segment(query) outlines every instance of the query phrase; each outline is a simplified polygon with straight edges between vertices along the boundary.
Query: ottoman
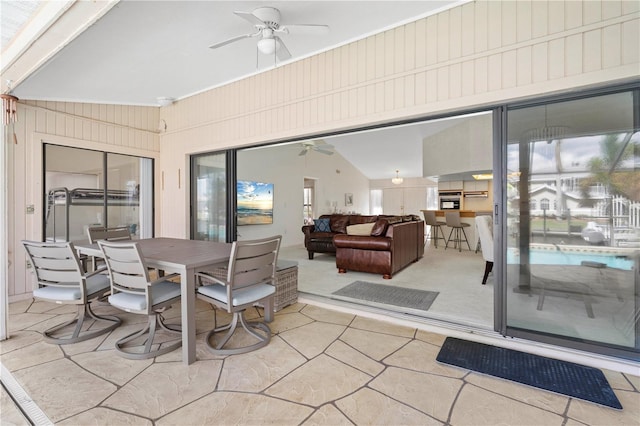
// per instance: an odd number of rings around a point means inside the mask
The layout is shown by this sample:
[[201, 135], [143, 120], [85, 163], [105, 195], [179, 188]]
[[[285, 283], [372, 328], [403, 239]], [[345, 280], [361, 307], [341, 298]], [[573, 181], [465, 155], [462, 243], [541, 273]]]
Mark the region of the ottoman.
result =
[[[275, 285], [276, 289], [274, 303], [274, 311], [277, 312], [283, 308], [297, 302], [298, 298], [297, 284], [298, 272], [298, 264], [296, 261], [284, 260], [278, 260], [276, 268], [275, 281]], [[227, 273], [227, 268], [218, 268], [211, 272], [214, 277], [225, 280]], [[262, 306], [260, 303], [255, 305]]]

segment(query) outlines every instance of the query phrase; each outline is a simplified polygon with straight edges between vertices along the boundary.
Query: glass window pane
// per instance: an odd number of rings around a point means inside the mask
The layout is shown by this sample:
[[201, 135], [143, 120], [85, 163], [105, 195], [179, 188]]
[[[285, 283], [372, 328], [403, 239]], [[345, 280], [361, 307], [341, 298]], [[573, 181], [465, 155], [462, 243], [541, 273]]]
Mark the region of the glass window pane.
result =
[[638, 293], [635, 281], [639, 264], [637, 250], [640, 245], [640, 135], [634, 131], [632, 94], [628, 92], [508, 111], [507, 190], [507, 325], [512, 328], [537, 332], [600, 344], [638, 349]]
[[303, 204], [303, 223], [307, 223], [308, 221], [313, 219], [313, 207], [312, 203], [313, 197], [313, 189], [309, 187], [305, 187], [303, 195], [304, 199]]
[[438, 210], [439, 208], [438, 201], [438, 197], [439, 195], [437, 186], [427, 187], [427, 194], [426, 209], [429, 210]]
[[[45, 236], [47, 240], [64, 241], [87, 240], [87, 228], [97, 226], [128, 226], [134, 236], [145, 238], [153, 237], [153, 160], [149, 159], [76, 148], [46, 144], [45, 149]], [[105, 176], [108, 182], [105, 191]], [[107, 170], [105, 170], [105, 157], [107, 162]]]
[[226, 242], [226, 222], [227, 218], [226, 203], [226, 154], [221, 154], [211, 154], [194, 157], [192, 173], [194, 179], [192, 183], [195, 187], [195, 199], [192, 204], [196, 206], [194, 214], [195, 218], [193, 238], [199, 240], [208, 240]]
[[45, 147], [45, 227], [45, 240], [50, 241], [70, 241], [87, 239], [86, 229], [91, 226], [104, 225], [103, 180], [104, 182], [103, 156], [102, 152], [48, 144]]
[[151, 206], [152, 182], [152, 160], [124, 155], [108, 153], [107, 158], [107, 226], [111, 227], [118, 226], [125, 226], [129, 228], [133, 238], [141, 237], [147, 238], [152, 236], [151, 227], [152, 222], [151, 209], [147, 206]]
[[378, 215], [382, 214], [383, 210], [383, 190], [379, 189], [370, 190], [370, 214], [374, 215]]

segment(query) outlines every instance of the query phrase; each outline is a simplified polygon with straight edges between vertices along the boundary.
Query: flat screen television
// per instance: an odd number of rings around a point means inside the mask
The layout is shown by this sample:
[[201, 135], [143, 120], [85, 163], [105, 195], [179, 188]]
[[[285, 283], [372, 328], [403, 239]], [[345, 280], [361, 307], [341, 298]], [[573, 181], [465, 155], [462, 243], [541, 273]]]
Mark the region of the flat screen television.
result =
[[273, 224], [273, 193], [274, 185], [271, 183], [266, 183], [254, 181], [237, 180], [237, 226], [248, 225]]

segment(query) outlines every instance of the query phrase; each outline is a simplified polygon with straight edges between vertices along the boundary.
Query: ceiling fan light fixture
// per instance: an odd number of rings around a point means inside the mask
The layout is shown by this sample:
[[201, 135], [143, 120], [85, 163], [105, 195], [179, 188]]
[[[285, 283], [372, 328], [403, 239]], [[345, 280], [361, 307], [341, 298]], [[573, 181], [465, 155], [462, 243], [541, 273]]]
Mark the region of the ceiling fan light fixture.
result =
[[399, 177], [399, 170], [396, 170], [396, 177], [392, 178], [392, 183], [396, 185], [399, 185], [403, 183], [403, 178]]
[[279, 41], [274, 38], [263, 38], [258, 41], [257, 45], [260, 52], [267, 55], [273, 54], [275, 52], [281, 47]]

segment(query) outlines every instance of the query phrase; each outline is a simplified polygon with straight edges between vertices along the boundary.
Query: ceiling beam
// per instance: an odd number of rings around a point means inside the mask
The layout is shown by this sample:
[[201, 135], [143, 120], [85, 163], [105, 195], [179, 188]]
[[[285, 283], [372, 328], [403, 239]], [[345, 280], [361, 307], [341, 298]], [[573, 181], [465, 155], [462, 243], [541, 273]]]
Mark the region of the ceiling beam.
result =
[[45, 1], [33, 16], [10, 43], [2, 53], [2, 62], [0, 74], [0, 92], [7, 93], [35, 72], [51, 58], [117, 4], [120, 0], [105, 0], [87, 1], [67, 0], [65, 1]]

